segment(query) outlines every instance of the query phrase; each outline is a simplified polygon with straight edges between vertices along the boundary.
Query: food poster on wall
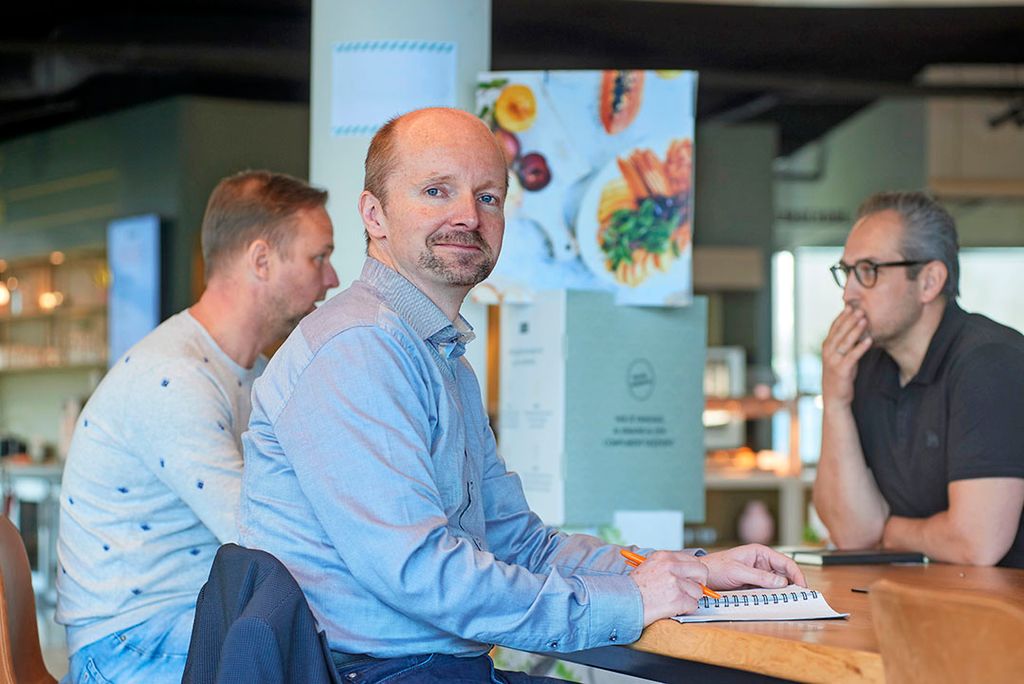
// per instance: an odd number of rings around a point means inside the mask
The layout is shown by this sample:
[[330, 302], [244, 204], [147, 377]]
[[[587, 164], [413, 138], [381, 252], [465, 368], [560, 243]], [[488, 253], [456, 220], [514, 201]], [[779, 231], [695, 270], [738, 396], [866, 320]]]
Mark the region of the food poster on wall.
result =
[[493, 129], [510, 167], [510, 187], [505, 209], [506, 229], [501, 258], [488, 283], [509, 298], [521, 299], [538, 290], [562, 288], [613, 291], [619, 304], [685, 306], [692, 300], [692, 240], [696, 72], [609, 70], [603, 71], [553, 71], [487, 72], [480, 75], [477, 94], [478, 115]]

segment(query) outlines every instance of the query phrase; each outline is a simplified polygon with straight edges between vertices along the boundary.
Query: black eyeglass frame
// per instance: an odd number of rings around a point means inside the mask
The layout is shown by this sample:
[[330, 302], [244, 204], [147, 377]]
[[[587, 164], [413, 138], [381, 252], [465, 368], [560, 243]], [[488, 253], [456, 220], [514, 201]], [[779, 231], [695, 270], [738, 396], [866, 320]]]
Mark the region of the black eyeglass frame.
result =
[[[876, 262], [870, 259], [860, 259], [849, 265], [840, 260], [829, 268], [835, 282], [841, 288], [845, 288], [845, 281], [848, 281], [850, 272], [852, 272], [858, 283], [865, 288], [871, 288], [877, 283], [878, 269], [888, 267], [906, 267], [927, 264], [931, 260], [907, 260], [884, 262]], [[870, 284], [865, 283], [858, 268], [862, 264], [868, 264], [873, 275]], [[840, 271], [843, 274], [841, 278]]]

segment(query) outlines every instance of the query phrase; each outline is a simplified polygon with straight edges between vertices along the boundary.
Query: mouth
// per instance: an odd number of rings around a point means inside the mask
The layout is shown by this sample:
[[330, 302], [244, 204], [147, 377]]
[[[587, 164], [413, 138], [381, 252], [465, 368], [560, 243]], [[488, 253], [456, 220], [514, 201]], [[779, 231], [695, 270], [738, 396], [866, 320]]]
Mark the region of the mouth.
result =
[[479, 252], [483, 250], [480, 247], [476, 245], [446, 242], [436, 242], [431, 245], [434, 249], [439, 248], [453, 250], [460, 252]]
[[483, 253], [488, 251], [486, 244], [478, 233], [455, 231], [433, 235], [428, 241], [428, 247], [432, 249], [441, 249], [451, 251], [460, 254]]

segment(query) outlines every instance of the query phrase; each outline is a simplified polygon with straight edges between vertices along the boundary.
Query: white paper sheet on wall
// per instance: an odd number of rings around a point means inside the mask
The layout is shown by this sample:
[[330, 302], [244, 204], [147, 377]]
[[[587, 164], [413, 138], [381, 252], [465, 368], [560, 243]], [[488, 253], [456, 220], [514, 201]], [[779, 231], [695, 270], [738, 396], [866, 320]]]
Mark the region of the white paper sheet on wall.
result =
[[331, 131], [333, 136], [371, 136], [391, 117], [419, 108], [433, 106], [455, 107], [456, 103], [456, 44], [449, 42], [405, 40], [336, 42], [332, 47]]

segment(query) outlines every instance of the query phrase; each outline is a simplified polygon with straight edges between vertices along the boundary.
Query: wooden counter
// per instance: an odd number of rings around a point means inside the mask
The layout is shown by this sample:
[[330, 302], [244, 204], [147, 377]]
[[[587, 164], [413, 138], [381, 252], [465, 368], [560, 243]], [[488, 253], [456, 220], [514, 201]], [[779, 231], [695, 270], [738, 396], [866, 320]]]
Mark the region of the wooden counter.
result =
[[884, 578], [917, 586], [982, 592], [1024, 605], [1024, 570], [934, 564], [910, 566], [854, 566], [823, 568], [802, 566], [810, 587], [821, 591], [835, 611], [851, 614], [847, 619], [779, 622], [682, 624], [666, 619], [647, 627], [639, 641], [628, 647], [608, 647], [575, 654], [566, 659], [666, 682], [678, 681], [699, 672], [705, 680], [741, 681], [746, 673], [804, 682], [884, 682], [884, 670], [872, 623], [868, 594], [851, 592], [852, 588], [869, 588], [871, 583]]

